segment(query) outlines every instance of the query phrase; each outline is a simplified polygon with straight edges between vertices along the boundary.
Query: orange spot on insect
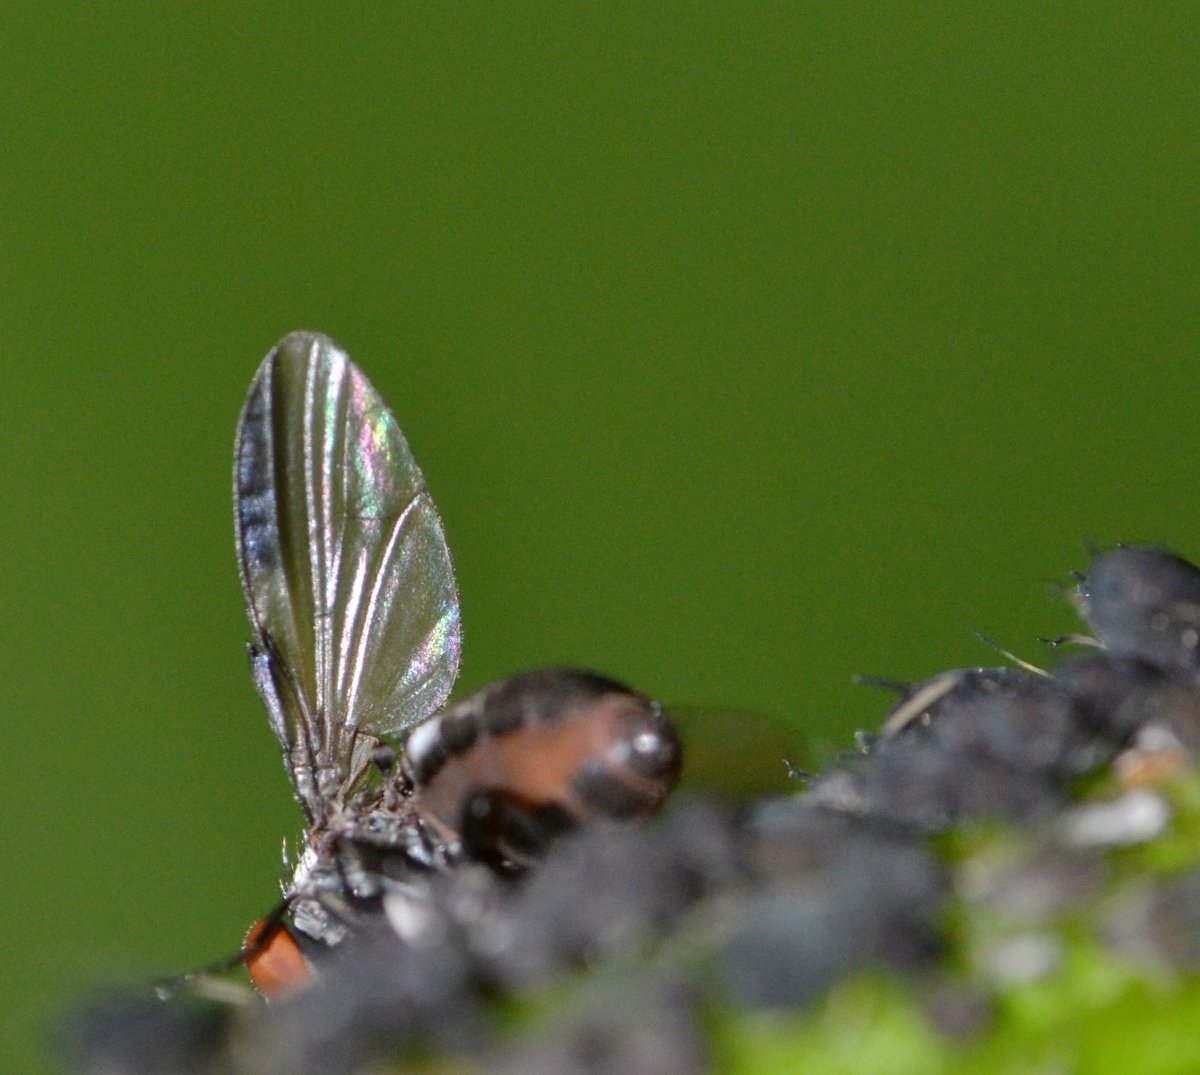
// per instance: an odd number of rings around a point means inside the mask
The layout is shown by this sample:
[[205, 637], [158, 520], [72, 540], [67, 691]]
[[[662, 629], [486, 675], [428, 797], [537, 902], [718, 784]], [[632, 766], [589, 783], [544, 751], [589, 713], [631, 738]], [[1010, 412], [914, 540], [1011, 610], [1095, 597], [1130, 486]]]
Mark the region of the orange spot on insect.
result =
[[[307, 983], [311, 975], [309, 967], [295, 939], [281, 924], [263, 919], [255, 922], [247, 932], [242, 945], [247, 971], [255, 987], [266, 997], [274, 998]], [[262, 935], [266, 927], [272, 930], [264, 940]]]

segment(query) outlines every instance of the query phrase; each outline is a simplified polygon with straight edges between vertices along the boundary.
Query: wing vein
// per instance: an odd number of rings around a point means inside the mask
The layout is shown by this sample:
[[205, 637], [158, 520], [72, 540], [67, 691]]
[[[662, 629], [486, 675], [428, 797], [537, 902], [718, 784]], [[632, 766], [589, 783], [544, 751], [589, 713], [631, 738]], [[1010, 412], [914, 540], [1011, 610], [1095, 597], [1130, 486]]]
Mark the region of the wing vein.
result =
[[380, 593], [389, 574], [387, 569], [392, 560], [396, 544], [406, 521], [412, 514], [423, 493], [419, 491], [405, 506], [394, 522], [383, 553], [376, 566], [368, 600], [361, 622], [361, 628], [353, 653], [353, 669], [347, 694], [347, 723], [357, 724], [356, 702], [364, 670], [369, 638], [368, 628], [376, 615]]
[[261, 363], [244, 405], [235, 445], [235, 533], [247, 610], [261, 652], [254, 673], [295, 787], [311, 819], [323, 817], [327, 803], [353, 785], [359, 733], [388, 734], [425, 719], [447, 695], [457, 672], [461, 642], [456, 588], [441, 523], [401, 429], [369, 381], [332, 339], [303, 331], [284, 338]]

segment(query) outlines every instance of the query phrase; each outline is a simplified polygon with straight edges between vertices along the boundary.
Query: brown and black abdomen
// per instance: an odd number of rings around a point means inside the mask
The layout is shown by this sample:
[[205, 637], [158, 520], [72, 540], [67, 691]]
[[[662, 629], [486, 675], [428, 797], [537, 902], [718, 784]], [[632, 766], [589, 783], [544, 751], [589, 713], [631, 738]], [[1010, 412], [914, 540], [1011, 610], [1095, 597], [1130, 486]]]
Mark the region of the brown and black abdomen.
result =
[[405, 767], [414, 784], [416, 809], [447, 839], [458, 838], [467, 803], [480, 793], [496, 795], [530, 813], [554, 807], [577, 823], [600, 817], [622, 819], [646, 816], [659, 807], [678, 778], [681, 754], [675, 731], [657, 704], [619, 683], [584, 671], [553, 669], [520, 674], [487, 687], [418, 727], [405, 743]]

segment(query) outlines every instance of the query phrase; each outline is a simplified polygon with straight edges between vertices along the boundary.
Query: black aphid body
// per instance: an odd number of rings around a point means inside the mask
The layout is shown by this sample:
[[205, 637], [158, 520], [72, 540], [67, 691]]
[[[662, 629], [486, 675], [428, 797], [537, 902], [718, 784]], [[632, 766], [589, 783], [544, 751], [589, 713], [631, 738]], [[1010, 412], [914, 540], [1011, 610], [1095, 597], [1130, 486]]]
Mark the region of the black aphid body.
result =
[[1099, 641], [1114, 657], [1140, 660], [1160, 670], [1188, 675], [1200, 674], [1200, 569], [1166, 549], [1152, 546], [1125, 545], [1095, 556], [1077, 588], [1077, 603], [1082, 617]]

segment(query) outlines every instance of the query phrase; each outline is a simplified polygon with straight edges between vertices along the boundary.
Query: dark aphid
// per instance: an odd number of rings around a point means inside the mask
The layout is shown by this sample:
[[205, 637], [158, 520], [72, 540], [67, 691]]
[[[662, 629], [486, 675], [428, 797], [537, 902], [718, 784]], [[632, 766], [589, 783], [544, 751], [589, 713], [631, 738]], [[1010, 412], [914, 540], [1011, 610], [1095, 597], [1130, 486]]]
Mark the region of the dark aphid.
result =
[[881, 738], [893, 736], [910, 729], [928, 725], [939, 713], [951, 710], [956, 706], [982, 698], [997, 697], [1013, 697], [1038, 692], [1044, 682], [1043, 678], [1020, 669], [1005, 667], [988, 668], [978, 667], [947, 671], [904, 689], [903, 696], [885, 716], [878, 733]]
[[1115, 656], [1138, 659], [1166, 671], [1189, 674], [1200, 672], [1200, 569], [1166, 549], [1152, 546], [1124, 545], [1094, 557], [1085, 576], [1078, 581], [1076, 601], [1080, 614], [1101, 644]]
[[189, 1004], [163, 1004], [151, 991], [121, 990], [88, 996], [60, 1023], [53, 1045], [56, 1055], [52, 1070], [83, 1073], [181, 1073], [229, 1071], [224, 1055], [233, 1013], [230, 1005], [201, 999]]
[[1045, 816], [1063, 801], [1070, 781], [1107, 763], [1115, 749], [1084, 716], [1072, 697], [1052, 679], [1011, 670], [980, 670], [1004, 673], [994, 680], [989, 674], [977, 680], [961, 669], [918, 685], [885, 723], [888, 733], [880, 736], [865, 755], [843, 758], [837, 768], [815, 780], [810, 796], [817, 805], [924, 832], [940, 831], [967, 817], [1001, 817], [1024, 820]]
[[507, 1043], [489, 1053], [485, 1068], [493, 1075], [522, 1075], [556, 1072], [584, 1075], [694, 1075], [711, 1069], [710, 1051], [705, 1040], [700, 990], [676, 971], [660, 970], [649, 974], [597, 977], [566, 1004], [533, 1035]]
[[306, 964], [288, 929], [328, 946], [339, 942], [363, 910], [420, 870], [445, 868], [467, 856], [509, 867], [526, 863], [558, 830], [597, 817], [641, 817], [659, 807], [678, 775], [679, 747], [669, 723], [655, 704], [613, 681], [569, 669], [530, 673], [493, 685], [436, 717], [457, 676], [461, 643], [457, 588], [440, 518], [397, 422], [373, 387], [338, 346], [318, 333], [294, 333], [269, 352], [254, 379], [236, 432], [234, 479], [235, 533], [243, 588], [255, 637], [249, 649], [253, 675], [308, 825], [282, 910], [250, 931], [243, 954], [254, 978], [271, 989], [286, 988]]
[[1055, 680], [1072, 698], [1087, 721], [1116, 745], [1122, 745], [1143, 720], [1137, 701], [1145, 692], [1157, 686], [1164, 678], [1159, 670], [1139, 660], [1114, 656], [1101, 650], [1062, 663], [1055, 668]]

